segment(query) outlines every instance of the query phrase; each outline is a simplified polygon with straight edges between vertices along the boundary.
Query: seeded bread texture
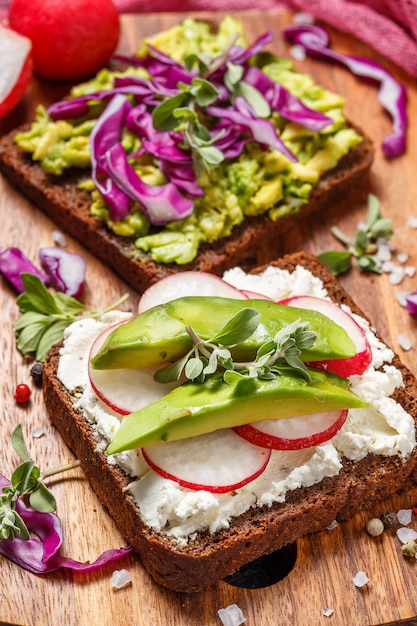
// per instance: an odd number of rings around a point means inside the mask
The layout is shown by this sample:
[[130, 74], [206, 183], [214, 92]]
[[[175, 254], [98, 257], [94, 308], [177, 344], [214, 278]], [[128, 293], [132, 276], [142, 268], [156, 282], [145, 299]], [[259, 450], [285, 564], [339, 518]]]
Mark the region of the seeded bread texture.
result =
[[312, 190], [308, 204], [302, 206], [299, 213], [287, 215], [273, 223], [267, 216], [247, 217], [242, 224], [235, 227], [231, 236], [219, 240], [211, 244], [203, 244], [195, 260], [187, 265], [165, 264], [154, 262], [149, 255], [136, 249], [134, 245], [134, 239], [116, 236], [97, 218], [90, 215], [90, 197], [88, 193], [78, 188], [77, 184], [86, 173], [75, 170], [58, 177], [49, 174], [37, 164], [15, 144], [14, 138], [16, 130], [0, 139], [0, 170], [9, 182], [50, 217], [57, 227], [61, 228], [81, 243], [108, 267], [112, 268], [125, 282], [138, 292], [142, 292], [149, 286], [167, 275], [177, 271], [190, 270], [207, 271], [221, 276], [226, 270], [239, 264], [246, 269], [263, 264], [283, 254], [281, 249], [290, 229], [296, 228], [299, 220], [314, 212], [320, 213], [319, 220], [329, 211], [335, 211], [338, 205], [365, 200], [369, 189], [368, 176], [374, 155], [372, 142], [366, 137], [345, 156], [334, 169], [324, 174], [318, 185]]
[[[142, 522], [133, 500], [124, 490], [131, 479], [115, 466], [109, 465], [105, 454], [97, 449], [97, 442], [94, 430], [72, 406], [72, 399], [57, 377], [60, 345], [52, 348], [45, 361], [43, 378], [45, 403], [50, 417], [68, 446], [80, 460], [85, 473], [100, 501], [108, 510], [124, 537], [138, 554], [144, 567], [156, 582], [170, 589], [181, 592], [197, 592], [234, 573], [242, 566], [265, 554], [271, 553], [307, 534], [326, 529], [334, 519], [344, 520], [402, 489], [417, 476], [417, 449], [405, 461], [397, 457], [383, 457], [371, 455], [358, 462], [344, 461], [342, 470], [336, 477], [328, 478], [309, 488], [301, 488], [288, 492], [284, 503], [276, 503], [270, 507], [254, 508], [231, 520], [229, 528], [215, 533], [199, 533], [196, 539], [181, 547], [174, 541], [155, 532]], [[316, 257], [303, 253], [286, 256], [270, 264], [292, 271], [298, 265], [303, 265], [324, 282], [330, 296], [335, 302], [347, 304], [354, 312], [365, 317], [342, 287]], [[394, 397], [417, 422], [417, 381], [395, 355], [394, 364], [403, 373], [404, 387], [396, 391]], [[253, 272], [260, 272], [265, 268], [259, 267]]]

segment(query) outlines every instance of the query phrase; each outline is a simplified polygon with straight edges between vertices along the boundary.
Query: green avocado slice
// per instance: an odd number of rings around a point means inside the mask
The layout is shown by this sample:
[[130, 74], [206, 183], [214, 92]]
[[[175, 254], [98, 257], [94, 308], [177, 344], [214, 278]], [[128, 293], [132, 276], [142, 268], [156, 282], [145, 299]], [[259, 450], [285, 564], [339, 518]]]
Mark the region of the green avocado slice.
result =
[[123, 418], [119, 429], [107, 450], [108, 455], [126, 450], [195, 436], [223, 428], [233, 427], [257, 421], [282, 418], [338, 409], [367, 407], [367, 403], [349, 389], [349, 381], [330, 373], [309, 368], [310, 381], [289, 370], [270, 380], [237, 377], [226, 383], [220, 375], [209, 378], [203, 383], [185, 383], [169, 392], [166, 396]]
[[219, 297], [187, 296], [159, 305], [136, 316], [130, 321], [117, 327], [109, 336], [99, 351], [91, 360], [91, 364], [94, 369], [132, 368], [154, 366], [180, 359], [192, 346], [192, 341], [185, 327], [190, 325], [202, 339], [209, 340], [218, 333], [231, 318], [244, 308], [254, 308], [261, 314], [261, 321], [254, 333], [247, 339], [231, 349], [234, 360], [245, 361], [253, 359], [259, 346], [274, 339], [276, 333], [284, 327], [298, 320], [308, 323], [308, 330], [315, 332], [317, 336], [314, 346], [303, 350], [300, 357], [303, 362], [311, 362], [330, 359], [349, 358], [356, 354], [355, 345], [345, 330], [320, 312], [281, 305], [271, 301], [258, 299], [238, 300]]

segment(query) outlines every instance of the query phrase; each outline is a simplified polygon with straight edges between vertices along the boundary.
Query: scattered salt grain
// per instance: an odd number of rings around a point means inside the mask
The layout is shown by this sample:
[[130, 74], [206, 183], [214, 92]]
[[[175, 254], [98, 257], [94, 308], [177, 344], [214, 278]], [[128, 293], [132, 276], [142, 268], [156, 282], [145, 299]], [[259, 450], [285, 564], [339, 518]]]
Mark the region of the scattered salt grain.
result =
[[395, 285], [397, 285], [401, 283], [404, 278], [405, 274], [405, 271], [403, 267], [399, 266], [394, 266], [391, 271], [389, 275], [389, 280], [390, 284]]
[[[388, 273], [389, 273], [393, 271], [395, 267], [394, 263], [390, 260], [386, 260], [382, 262], [381, 265], [383, 272]], [[382, 260], [380, 259], [379, 259], [380, 261]]]
[[391, 259], [391, 250], [388, 244], [380, 244], [377, 249], [376, 258], [382, 263], [389, 262]]
[[330, 530], [331, 530], [335, 529], [338, 525], [338, 524], [337, 520], [333, 520], [330, 525], [325, 529]]
[[42, 428], [36, 428], [32, 433], [32, 437], [37, 438], [38, 438], [42, 437], [45, 433], [44, 429]]
[[300, 12], [295, 13], [293, 17], [293, 23], [298, 25], [307, 24], [313, 24], [314, 22], [314, 16], [306, 12], [304, 12], [300, 11]]
[[334, 612], [334, 610], [330, 608], [325, 608], [322, 612], [325, 617], [330, 617]]
[[121, 589], [126, 587], [131, 584], [132, 580], [129, 571], [125, 569], [115, 570], [112, 574], [110, 581], [111, 586], [115, 589]]
[[223, 626], [239, 626], [245, 622], [246, 620], [240, 608], [236, 604], [232, 604], [227, 607], [218, 610], [218, 614], [222, 622]]
[[416, 270], [415, 266], [406, 266], [404, 269], [405, 275], [409, 277], [414, 277]]
[[413, 512], [412, 509], [402, 509], [397, 512], [397, 517], [398, 521], [402, 526], [406, 526], [410, 524], [412, 520], [412, 516]]
[[401, 542], [401, 543], [405, 544], [416, 539], [417, 539], [417, 532], [413, 529], [404, 527], [400, 527], [396, 532], [397, 536]]
[[401, 306], [406, 307], [407, 305], [407, 299], [408, 293], [406, 292], [398, 292], [396, 295], [396, 297], [398, 301]]
[[52, 239], [55, 244], [61, 247], [66, 247], [67, 245], [67, 240], [63, 232], [57, 230], [53, 230], [51, 234]]
[[358, 572], [355, 577], [351, 578], [353, 582], [356, 587], [362, 587], [366, 585], [369, 581], [369, 579], [366, 574], [362, 571], [358, 571]]
[[410, 339], [406, 337], [403, 333], [399, 333], [397, 336], [397, 341], [399, 345], [403, 350], [408, 351], [411, 349], [412, 345]]
[[289, 52], [292, 57], [293, 58], [298, 61], [304, 61], [306, 57], [306, 51], [304, 47], [300, 45], [296, 44], [291, 47]]
[[411, 216], [408, 218], [408, 222], [407, 222], [410, 227], [414, 229], [417, 229], [417, 217], [415, 216]]
[[406, 263], [409, 257], [410, 256], [406, 253], [398, 253], [396, 257], [399, 263], [403, 264]]

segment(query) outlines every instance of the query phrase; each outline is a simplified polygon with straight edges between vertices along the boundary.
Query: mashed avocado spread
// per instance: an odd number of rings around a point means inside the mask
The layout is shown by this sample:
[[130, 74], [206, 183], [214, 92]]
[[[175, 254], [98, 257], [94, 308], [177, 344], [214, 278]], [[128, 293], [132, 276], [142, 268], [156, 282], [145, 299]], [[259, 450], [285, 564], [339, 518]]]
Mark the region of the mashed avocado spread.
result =
[[[50, 173], [61, 176], [68, 168], [81, 168], [88, 171], [80, 184], [92, 197], [91, 212], [105, 221], [108, 227], [118, 236], [133, 238], [137, 249], [148, 254], [157, 262], [184, 264], [194, 259], [201, 244], [229, 236], [233, 228], [249, 216], [267, 214], [274, 221], [288, 213], [295, 212], [308, 200], [310, 192], [325, 172], [331, 170], [346, 153], [363, 139], [351, 128], [347, 127], [343, 113], [344, 99], [315, 84], [311, 77], [296, 72], [290, 60], [258, 50], [243, 61], [236, 60], [247, 47], [240, 23], [227, 16], [214, 34], [209, 24], [186, 19], [183, 23], [142, 42], [137, 59], [145, 59], [159, 50], [161, 56], [158, 62], [167, 64], [166, 56], [171, 57], [178, 72], [181, 86], [181, 66], [185, 70], [198, 66], [202, 69], [196, 82], [198, 93], [191, 90], [187, 84], [179, 89], [181, 99], [175, 113], [179, 119], [177, 128], [168, 130], [173, 137], [183, 132], [181, 142], [174, 147], [195, 156], [192, 181], [189, 172], [183, 175], [181, 193], [193, 207], [184, 217], [179, 216], [164, 223], [153, 220], [136, 196], [128, 198], [128, 207], [122, 215], [113, 216], [105, 195], [90, 175], [92, 169], [91, 134], [110, 99], [93, 96], [124, 84], [128, 78], [142, 85], [153, 78], [150, 63], [132, 64], [124, 71], [114, 72], [104, 68], [93, 80], [72, 88], [70, 99], [88, 100], [87, 110], [63, 119], [57, 119], [42, 107], [38, 108], [36, 119], [30, 130], [16, 134], [16, 142]], [[216, 83], [215, 70], [206, 81], [204, 73], [211, 61], [224, 54], [227, 49], [231, 55], [223, 57], [228, 69], [225, 84], [230, 87], [232, 107], [240, 102], [239, 113], [253, 118], [253, 110], [258, 103], [263, 112], [259, 117], [272, 126], [284, 149], [256, 140], [258, 130], [240, 136], [241, 148], [233, 153], [214, 149], [235, 123], [227, 119], [220, 131], [210, 135], [210, 109], [200, 106], [197, 118], [195, 104], [201, 105], [200, 95], [212, 104], [211, 90]], [[288, 119], [273, 107], [265, 114], [265, 100], [253, 86], [249, 92], [245, 81], [241, 82], [243, 65], [255, 72], [260, 70], [270, 82], [278, 83], [310, 110], [326, 115], [330, 120], [318, 131], [302, 124]], [[158, 153], [146, 148], [146, 141], [129, 125], [123, 125], [117, 138], [127, 156], [128, 165], [144, 186], [163, 189], [173, 175], [167, 160], [163, 166]], [[156, 103], [147, 101], [147, 112], [169, 97], [162, 90]], [[129, 106], [138, 106], [137, 97], [124, 90]], [[198, 132], [193, 138], [186, 130], [188, 120]], [[247, 98], [252, 107], [249, 112], [242, 101]]]

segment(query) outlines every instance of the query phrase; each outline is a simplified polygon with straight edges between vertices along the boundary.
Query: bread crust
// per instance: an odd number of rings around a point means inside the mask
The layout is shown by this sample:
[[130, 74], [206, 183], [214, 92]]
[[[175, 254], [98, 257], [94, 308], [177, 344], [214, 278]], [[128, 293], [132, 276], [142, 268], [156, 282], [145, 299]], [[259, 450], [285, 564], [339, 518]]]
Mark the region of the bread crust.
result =
[[107, 266], [112, 268], [124, 281], [139, 293], [165, 276], [178, 271], [191, 270], [203, 271], [221, 275], [228, 269], [239, 264], [247, 270], [279, 257], [289, 230], [296, 228], [299, 220], [318, 210], [323, 214], [341, 204], [365, 200], [369, 188], [368, 177], [374, 154], [373, 143], [357, 128], [364, 140], [352, 148], [333, 170], [326, 173], [310, 194], [309, 202], [302, 206], [299, 213], [286, 215], [272, 223], [268, 216], [247, 217], [243, 223], [234, 228], [232, 234], [211, 244], [203, 244], [193, 262], [184, 265], [156, 263], [147, 253], [139, 251], [134, 244], [134, 239], [114, 235], [100, 220], [90, 214], [90, 195], [76, 186], [86, 173], [75, 169], [61, 176], [50, 175], [14, 142], [16, 132], [29, 128], [24, 126], [0, 138], [0, 170], [9, 182], [51, 218], [53, 222], [80, 242]]
[[[45, 362], [43, 378], [45, 403], [50, 417], [66, 443], [80, 460], [85, 473], [100, 501], [108, 510], [124, 537], [138, 554], [144, 567], [157, 582], [170, 589], [181, 592], [199, 591], [236, 572], [240, 567], [265, 554], [271, 553], [307, 534], [326, 529], [332, 521], [346, 519], [407, 486], [417, 468], [417, 449], [405, 461], [397, 457], [385, 457], [370, 455], [358, 462], [344, 460], [342, 469], [337, 476], [325, 479], [310, 488], [299, 488], [287, 493], [285, 503], [275, 503], [271, 507], [253, 508], [231, 520], [230, 527], [213, 533], [199, 533], [197, 539], [184, 546], [179, 546], [175, 541], [155, 532], [142, 522], [132, 498], [124, 489], [131, 479], [122, 470], [108, 464], [105, 453], [98, 450], [94, 430], [72, 406], [72, 398], [57, 377], [60, 345], [51, 348]], [[327, 269], [314, 256], [304, 253], [296, 253], [270, 264], [292, 271], [299, 264], [309, 269], [324, 282], [330, 296], [335, 302], [347, 304], [357, 314], [367, 318]], [[405, 384], [393, 396], [417, 422], [417, 381], [395, 354], [393, 364], [401, 370]], [[261, 272], [264, 268], [259, 266], [254, 272]]]

